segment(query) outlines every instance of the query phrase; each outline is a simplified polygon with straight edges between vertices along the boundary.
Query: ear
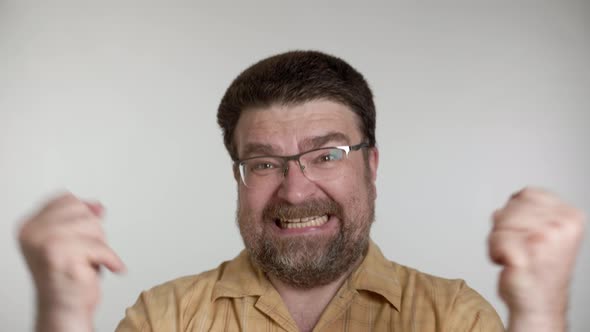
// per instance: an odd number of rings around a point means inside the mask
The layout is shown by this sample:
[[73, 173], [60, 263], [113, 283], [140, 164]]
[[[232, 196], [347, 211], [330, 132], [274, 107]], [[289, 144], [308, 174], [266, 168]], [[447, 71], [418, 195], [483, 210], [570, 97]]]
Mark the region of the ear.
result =
[[368, 152], [368, 165], [370, 174], [370, 178], [371, 182], [370, 185], [372, 189], [373, 193], [373, 199], [377, 198], [376, 180], [379, 161], [379, 152], [377, 146], [370, 148]]
[[379, 153], [378, 148], [375, 146], [369, 149], [368, 153], [369, 153], [368, 157], [369, 167], [371, 174], [371, 180], [373, 183], [376, 181], [378, 165], [379, 163]]
[[239, 181], [241, 181], [241, 176], [239, 171], [239, 167], [236, 163], [232, 163], [232, 169], [234, 177], [239, 186]]

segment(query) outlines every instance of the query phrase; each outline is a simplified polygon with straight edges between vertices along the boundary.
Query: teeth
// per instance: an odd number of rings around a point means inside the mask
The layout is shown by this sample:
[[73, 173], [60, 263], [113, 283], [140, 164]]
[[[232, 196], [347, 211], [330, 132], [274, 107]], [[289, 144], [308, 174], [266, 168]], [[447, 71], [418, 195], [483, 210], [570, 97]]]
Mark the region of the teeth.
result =
[[328, 215], [320, 216], [307, 217], [299, 219], [280, 220], [280, 224], [281, 228], [293, 229], [294, 228], [317, 227], [321, 226], [328, 221]]

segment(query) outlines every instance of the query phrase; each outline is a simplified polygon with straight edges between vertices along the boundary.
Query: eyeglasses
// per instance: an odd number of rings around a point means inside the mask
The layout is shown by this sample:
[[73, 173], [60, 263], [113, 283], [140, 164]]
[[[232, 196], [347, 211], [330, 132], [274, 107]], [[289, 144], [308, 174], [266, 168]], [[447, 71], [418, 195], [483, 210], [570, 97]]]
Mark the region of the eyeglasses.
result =
[[289, 169], [289, 161], [296, 161], [304, 175], [311, 181], [326, 180], [332, 180], [341, 176], [345, 172], [349, 152], [356, 151], [369, 146], [366, 142], [351, 146], [338, 146], [313, 149], [302, 153], [290, 156], [259, 156], [235, 161], [235, 165], [239, 167], [241, 178], [245, 186], [249, 188], [256, 188], [274, 186], [281, 182], [286, 175]]

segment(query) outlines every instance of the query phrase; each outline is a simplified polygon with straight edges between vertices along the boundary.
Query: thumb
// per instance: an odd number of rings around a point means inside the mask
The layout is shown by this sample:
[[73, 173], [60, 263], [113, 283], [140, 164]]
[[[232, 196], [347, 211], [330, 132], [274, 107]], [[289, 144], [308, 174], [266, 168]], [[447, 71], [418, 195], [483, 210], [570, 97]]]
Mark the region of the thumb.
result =
[[104, 207], [100, 202], [94, 202], [84, 201], [84, 202], [94, 215], [100, 218], [102, 218], [103, 217], [105, 208]]

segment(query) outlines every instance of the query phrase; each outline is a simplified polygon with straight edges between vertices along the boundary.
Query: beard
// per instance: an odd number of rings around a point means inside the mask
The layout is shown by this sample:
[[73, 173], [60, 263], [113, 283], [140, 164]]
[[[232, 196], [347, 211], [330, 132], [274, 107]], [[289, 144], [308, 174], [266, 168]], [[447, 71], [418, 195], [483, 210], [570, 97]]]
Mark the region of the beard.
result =
[[[374, 220], [374, 195], [369, 194], [364, 197], [366, 201], [357, 196], [342, 205], [330, 199], [311, 200], [295, 206], [284, 202], [272, 202], [267, 205], [259, 216], [250, 211], [243, 211], [238, 208], [237, 217], [241, 235], [252, 262], [269, 276], [273, 277], [295, 288], [308, 289], [328, 284], [350, 271], [357, 262], [365, 255], [368, 248], [370, 227]], [[281, 237], [269, 229], [279, 219], [291, 219], [327, 215], [331, 218], [336, 217], [339, 221], [338, 231], [334, 234], [321, 234], [299, 235]]]

